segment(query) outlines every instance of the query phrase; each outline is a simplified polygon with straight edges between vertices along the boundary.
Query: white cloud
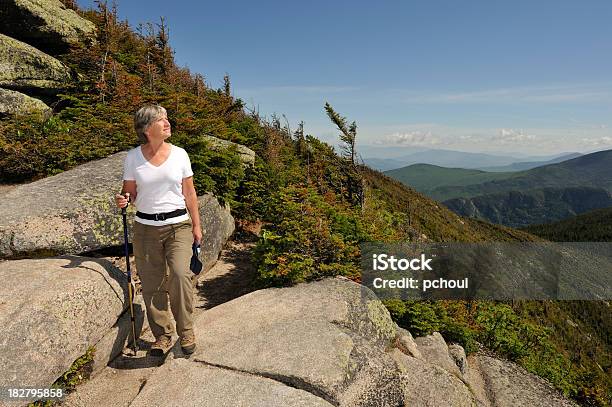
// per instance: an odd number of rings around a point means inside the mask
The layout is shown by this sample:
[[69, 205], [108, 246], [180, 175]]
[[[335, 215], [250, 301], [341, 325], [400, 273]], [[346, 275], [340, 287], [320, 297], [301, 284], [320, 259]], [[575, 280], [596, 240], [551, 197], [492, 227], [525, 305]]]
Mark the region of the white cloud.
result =
[[610, 136], [601, 136], [603, 137], [591, 138], [581, 138], [580, 141], [582, 144], [588, 146], [593, 147], [612, 146], [612, 137]]
[[536, 141], [538, 137], [533, 134], [525, 134], [522, 130], [518, 131], [511, 129], [506, 129], [502, 128], [498, 133], [498, 134], [490, 138], [493, 142], [497, 142], [501, 144], [522, 143], [532, 142]]
[[482, 135], [476, 134], [461, 134], [456, 137], [460, 142], [473, 143], [478, 143], [486, 141], [490, 141], [490, 138]]
[[414, 131], [410, 131], [408, 132], [398, 132], [385, 136], [380, 140], [375, 141], [374, 144], [385, 145], [417, 146], [430, 146], [442, 144], [441, 140], [430, 132]]

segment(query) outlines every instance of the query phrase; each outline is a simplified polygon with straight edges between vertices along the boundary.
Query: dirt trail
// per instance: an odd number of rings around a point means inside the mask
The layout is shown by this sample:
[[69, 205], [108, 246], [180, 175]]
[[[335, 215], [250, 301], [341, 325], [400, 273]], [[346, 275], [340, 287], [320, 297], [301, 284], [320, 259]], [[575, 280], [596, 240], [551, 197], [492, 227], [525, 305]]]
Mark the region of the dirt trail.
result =
[[[182, 352], [178, 343], [169, 351], [165, 358], [154, 357], [148, 356], [147, 352], [154, 339], [149, 329], [142, 333], [138, 342], [140, 352], [135, 356], [131, 356], [131, 350], [124, 350], [124, 354], [117, 357], [95, 377], [80, 386], [65, 398], [61, 405], [79, 407], [104, 405], [121, 406], [128, 406], [141, 390], [148, 378], [159, 366], [172, 359], [186, 357]], [[196, 289], [196, 307], [194, 313], [195, 318], [206, 310], [243, 295], [253, 290], [252, 285], [256, 271], [251, 263], [250, 256], [255, 243], [245, 242], [228, 241], [217, 262], [205, 275], [200, 277]], [[119, 266], [125, 266], [125, 261], [115, 257], [112, 261]]]

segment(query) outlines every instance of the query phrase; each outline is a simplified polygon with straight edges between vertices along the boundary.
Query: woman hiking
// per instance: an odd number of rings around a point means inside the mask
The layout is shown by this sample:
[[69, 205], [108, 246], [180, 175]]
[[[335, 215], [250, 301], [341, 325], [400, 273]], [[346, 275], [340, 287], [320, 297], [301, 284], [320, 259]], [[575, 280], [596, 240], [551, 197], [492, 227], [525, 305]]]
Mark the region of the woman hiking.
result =
[[[115, 196], [116, 205], [120, 208], [126, 207], [129, 201], [134, 203], [137, 209], [133, 230], [133, 247], [137, 271], [141, 281], [148, 322], [155, 339], [150, 351], [152, 356], [163, 356], [172, 346], [172, 335], [177, 332], [183, 353], [188, 354], [195, 352], [196, 343], [193, 327], [193, 308], [194, 296], [190, 263], [193, 243], [200, 244], [202, 237], [197, 197], [193, 182], [193, 174], [189, 157], [185, 150], [165, 141], [171, 136], [171, 128], [165, 108], [157, 105], [148, 105], [139, 109], [134, 116], [134, 127], [141, 145], [129, 151], [124, 163], [123, 185], [121, 193]], [[168, 296], [172, 313], [176, 322], [176, 330], [173, 325], [168, 304]]]

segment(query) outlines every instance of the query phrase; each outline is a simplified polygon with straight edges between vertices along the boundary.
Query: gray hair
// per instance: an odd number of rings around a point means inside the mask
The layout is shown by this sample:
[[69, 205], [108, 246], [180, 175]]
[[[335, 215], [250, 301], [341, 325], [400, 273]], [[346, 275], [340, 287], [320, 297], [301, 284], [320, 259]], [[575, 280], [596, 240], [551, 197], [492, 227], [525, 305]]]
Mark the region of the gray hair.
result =
[[164, 116], [167, 116], [167, 112], [165, 108], [161, 106], [157, 105], [145, 105], [138, 110], [134, 115], [134, 127], [138, 137], [140, 143], [143, 144], [149, 142], [145, 133], [150, 124]]

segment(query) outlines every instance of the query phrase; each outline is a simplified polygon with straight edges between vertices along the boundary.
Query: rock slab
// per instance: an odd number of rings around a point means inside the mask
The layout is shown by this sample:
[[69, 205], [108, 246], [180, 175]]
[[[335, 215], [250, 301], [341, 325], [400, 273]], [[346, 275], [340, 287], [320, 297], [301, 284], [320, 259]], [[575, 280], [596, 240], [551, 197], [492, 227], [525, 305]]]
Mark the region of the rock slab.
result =
[[0, 364], [4, 373], [0, 376], [0, 386], [30, 387], [48, 387], [70, 367], [73, 362], [87, 351], [88, 347], [98, 342], [115, 323], [125, 307], [127, 296], [124, 275], [107, 261], [76, 256], [67, 256], [59, 258], [19, 260], [0, 262], [0, 279], [3, 283], [0, 287], [0, 322], [4, 328], [0, 334]]
[[52, 53], [65, 52], [69, 47], [83, 43], [88, 44], [94, 40], [96, 28], [92, 22], [79, 16], [75, 11], [67, 8], [58, 0], [3, 0], [0, 4], [0, 20], [1, 32], [12, 37], [19, 39], [40, 49]]
[[0, 62], [0, 86], [15, 90], [32, 91], [51, 93], [55, 93], [64, 88], [71, 80], [70, 70], [58, 60], [51, 56], [25, 43], [4, 35], [0, 33], [0, 54], [3, 58]]
[[434, 332], [430, 335], [416, 338], [415, 341], [421, 354], [425, 360], [432, 364], [442, 367], [450, 373], [459, 376], [461, 373], [459, 368], [449, 353], [449, 348], [441, 334], [438, 332]]
[[244, 167], [253, 166], [255, 162], [255, 152], [246, 146], [212, 136], [204, 134], [202, 135], [205, 139], [210, 144], [210, 148], [216, 150], [221, 149], [236, 148], [236, 150]]
[[[565, 407], [573, 404], [560, 397], [542, 380], [525, 375], [515, 364], [496, 360], [491, 363], [480, 357], [472, 357], [465, 375], [448, 372], [449, 350], [440, 334], [433, 334], [420, 348], [409, 337], [409, 333], [395, 325], [380, 301], [367, 288], [339, 277], [301, 284], [287, 288], [273, 288], [256, 291], [202, 312], [196, 317], [195, 326], [198, 350], [187, 358], [176, 343], [162, 366], [144, 375], [135, 376], [107, 368], [86, 391], [70, 396], [68, 405], [78, 406], [77, 400], [103, 400], [105, 389], [121, 388], [129, 382], [124, 394], [109, 398], [110, 404], [138, 406], [159, 405], [180, 406], [184, 405], [227, 406], [322, 406], [355, 407], [402, 406], [446, 406], [450, 407], [485, 406], [531, 406], [536, 405]], [[439, 349], [444, 357], [429, 357], [430, 349]], [[464, 355], [460, 347], [451, 345], [450, 354]], [[422, 359], [410, 356], [414, 353], [421, 353]], [[480, 380], [473, 380], [476, 374]]]
[[[114, 195], [120, 191], [122, 183], [123, 162], [127, 152], [120, 152], [103, 159], [87, 163], [65, 172], [14, 188], [4, 195], [0, 213], [0, 258], [37, 257], [67, 254], [77, 254], [110, 247], [123, 245], [123, 225], [121, 213], [114, 203]], [[228, 207], [223, 209], [212, 195], [199, 196], [201, 221], [204, 230], [204, 260], [209, 268], [216, 260], [223, 244], [234, 230], [234, 222]], [[128, 210], [128, 229], [132, 238], [134, 207], [130, 206]]]
[[47, 114], [51, 112], [51, 108], [42, 101], [19, 92], [0, 88], [0, 115], [14, 115], [32, 113], [38, 113]]
[[497, 407], [528, 407], [532, 406], [551, 407], [578, 407], [576, 403], [565, 398], [547, 382], [543, 379], [528, 372], [523, 368], [514, 363], [483, 355], [476, 355], [468, 358], [470, 366], [469, 382], [474, 388], [479, 381], [484, 385], [484, 390], [480, 395], [485, 395], [488, 400], [484, 400], [479, 405], [489, 405]]
[[297, 389], [271, 379], [215, 367], [183, 359], [175, 359], [161, 367], [147, 382], [143, 389], [131, 403], [131, 407], [146, 407], [154, 405], [174, 406], [179, 407], [191, 405], [225, 407], [333, 407], [330, 403], [303, 390]]

